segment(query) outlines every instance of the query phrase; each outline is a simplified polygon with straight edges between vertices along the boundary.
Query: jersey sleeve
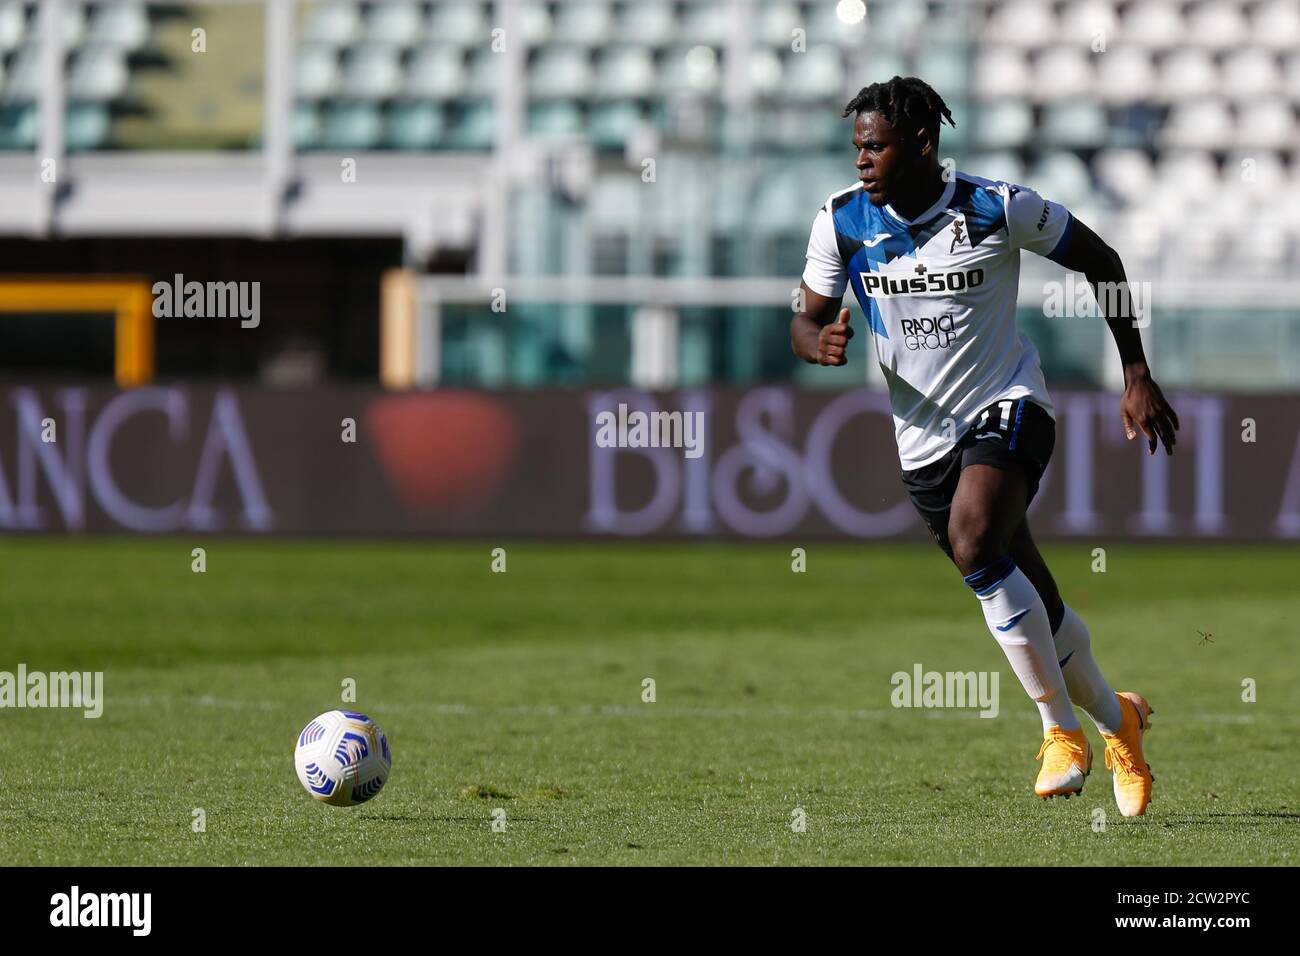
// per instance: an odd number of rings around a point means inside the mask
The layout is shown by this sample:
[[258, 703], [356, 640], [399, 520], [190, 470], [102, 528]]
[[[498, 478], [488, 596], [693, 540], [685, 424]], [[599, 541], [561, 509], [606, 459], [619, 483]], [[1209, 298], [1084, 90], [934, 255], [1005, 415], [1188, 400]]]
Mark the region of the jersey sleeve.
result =
[[1008, 231], [1013, 249], [1024, 249], [1053, 260], [1065, 247], [1074, 223], [1074, 217], [1064, 206], [1043, 198], [1031, 189], [1017, 186], [1008, 186], [1008, 196], [1006, 200]]
[[806, 265], [802, 278], [809, 289], [823, 296], [834, 298], [842, 296], [847, 286], [847, 272], [839, 254], [832, 215], [825, 206], [819, 210], [813, 224], [806, 254]]

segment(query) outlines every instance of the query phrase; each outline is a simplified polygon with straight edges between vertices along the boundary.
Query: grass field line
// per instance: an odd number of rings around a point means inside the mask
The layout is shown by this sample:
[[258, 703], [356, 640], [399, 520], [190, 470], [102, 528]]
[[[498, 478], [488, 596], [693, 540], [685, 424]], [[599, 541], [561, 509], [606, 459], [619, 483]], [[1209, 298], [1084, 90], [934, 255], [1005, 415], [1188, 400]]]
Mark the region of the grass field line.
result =
[[[553, 705], [527, 705], [485, 706], [451, 702], [380, 704], [371, 708], [372, 714], [407, 713], [459, 716], [591, 717], [648, 717], [653, 715], [704, 720], [731, 720], [751, 717], [780, 718], [792, 717], [877, 720], [899, 715], [901, 708], [856, 709], [824, 707], [802, 708], [783, 706], [742, 708], [702, 707], [687, 705], [643, 704], [638, 706], [581, 704], [568, 707]], [[121, 698], [114, 698], [111, 703], [145, 707], [188, 705], [226, 709], [271, 711], [288, 709], [298, 705], [284, 701], [232, 699], [208, 695], [197, 697], [169, 695]], [[1258, 722], [1254, 714], [1192, 713], [1172, 715], [1180, 723], [1250, 725]], [[951, 708], [920, 709], [920, 716], [931, 719], [957, 718], [980, 719], [977, 710]], [[1270, 715], [1270, 722], [1300, 725], [1300, 715], [1285, 717]], [[1008, 715], [1013, 719], [1026, 722], [1039, 720], [1038, 715], [1027, 711]]]

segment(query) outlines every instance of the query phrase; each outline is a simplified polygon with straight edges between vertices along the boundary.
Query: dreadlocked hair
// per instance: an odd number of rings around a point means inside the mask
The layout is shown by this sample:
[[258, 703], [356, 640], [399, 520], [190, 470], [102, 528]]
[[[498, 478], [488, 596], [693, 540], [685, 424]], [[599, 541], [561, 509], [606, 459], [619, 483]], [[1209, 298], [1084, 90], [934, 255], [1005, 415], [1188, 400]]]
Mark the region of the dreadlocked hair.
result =
[[888, 81], [875, 83], [863, 88], [845, 107], [842, 116], [846, 117], [863, 112], [878, 112], [892, 124], [913, 131], [925, 129], [937, 134], [942, 119], [955, 128], [951, 112], [940, 95], [920, 78], [895, 76]]

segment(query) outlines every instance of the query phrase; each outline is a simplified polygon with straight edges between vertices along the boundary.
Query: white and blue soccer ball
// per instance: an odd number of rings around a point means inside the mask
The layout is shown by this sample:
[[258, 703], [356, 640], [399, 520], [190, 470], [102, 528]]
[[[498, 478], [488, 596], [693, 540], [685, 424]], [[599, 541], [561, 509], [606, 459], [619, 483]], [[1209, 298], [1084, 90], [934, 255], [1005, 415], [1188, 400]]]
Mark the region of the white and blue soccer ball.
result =
[[299, 780], [314, 799], [335, 806], [351, 806], [365, 802], [376, 796], [385, 784], [391, 769], [391, 755], [387, 738], [377, 724], [366, 715], [353, 711], [335, 710], [321, 714], [308, 723], [298, 737], [295, 752], [295, 766]]

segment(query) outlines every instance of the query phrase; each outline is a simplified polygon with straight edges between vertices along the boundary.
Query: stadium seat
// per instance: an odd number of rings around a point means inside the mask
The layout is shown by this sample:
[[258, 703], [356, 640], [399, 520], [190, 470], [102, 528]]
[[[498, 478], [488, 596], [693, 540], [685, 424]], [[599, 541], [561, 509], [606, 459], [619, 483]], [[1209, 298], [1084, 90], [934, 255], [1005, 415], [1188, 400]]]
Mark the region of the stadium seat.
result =
[[1031, 90], [1031, 75], [1025, 53], [1018, 48], [1007, 46], [990, 46], [981, 48], [976, 54], [973, 72], [973, 89], [977, 98], [987, 100], [1022, 97]]
[[571, 98], [587, 95], [593, 84], [593, 74], [587, 49], [573, 46], [548, 46], [540, 49], [529, 68], [528, 89], [531, 96], [545, 98]]
[[67, 81], [67, 94], [70, 100], [104, 102], [120, 97], [126, 90], [129, 77], [125, 56], [120, 48], [99, 44], [90, 44], [80, 48], [73, 58]]
[[1125, 42], [1153, 49], [1169, 49], [1184, 44], [1185, 25], [1177, 7], [1169, 0], [1138, 0], [1126, 8], [1121, 19], [1120, 35]]
[[959, 46], [933, 43], [921, 51], [915, 58], [915, 74], [925, 77], [936, 90], [947, 91], [947, 98], [955, 97], [957, 91], [965, 90], [968, 84], [968, 70], [966, 64], [965, 49]]
[[1281, 90], [1282, 86], [1281, 75], [1275, 58], [1271, 52], [1252, 47], [1239, 50], [1225, 57], [1222, 68], [1223, 88], [1224, 92], [1238, 102], [1268, 95]]
[[669, 51], [666, 55], [660, 71], [660, 89], [664, 95], [711, 95], [716, 93], [720, 82], [720, 56], [718, 51], [711, 47], [699, 45], [690, 47], [682, 47]]
[[597, 177], [587, 197], [588, 221], [596, 234], [620, 234], [626, 231], [627, 223], [640, 221], [639, 209], [646, 188], [636, 174], [608, 174]]
[[641, 97], [654, 88], [656, 77], [653, 58], [649, 49], [643, 46], [623, 45], [609, 48], [598, 53], [595, 70], [595, 82], [591, 92], [596, 98], [617, 99]]
[[549, 102], [533, 103], [529, 105], [527, 119], [527, 130], [530, 135], [545, 139], [550, 138], [571, 139], [585, 135], [585, 124], [581, 108], [573, 100], [554, 100]]
[[406, 150], [418, 150], [429, 149], [436, 145], [444, 133], [445, 121], [442, 107], [426, 100], [396, 102], [389, 110], [386, 123], [385, 143], [394, 148]]
[[391, 98], [400, 91], [404, 79], [398, 52], [392, 46], [367, 42], [354, 47], [348, 51], [341, 82], [341, 94], [349, 98], [378, 100]]
[[378, 145], [383, 134], [383, 122], [379, 108], [371, 102], [341, 102], [333, 104], [326, 109], [321, 143], [327, 147], [335, 149], [369, 149]]
[[1236, 131], [1236, 140], [1241, 146], [1269, 149], [1279, 149], [1294, 147], [1297, 137], [1295, 114], [1291, 104], [1284, 98], [1279, 96], [1248, 102], [1240, 106]]
[[1041, 48], [1059, 39], [1059, 32], [1051, 5], [1035, 0], [1011, 0], [993, 8], [981, 34], [983, 42], [1034, 48]]
[[1261, 150], [1244, 150], [1225, 159], [1216, 202], [1226, 209], [1232, 209], [1237, 219], [1254, 220], [1278, 215], [1284, 206], [1289, 184], [1284, 164], [1278, 153]]
[[303, 150], [315, 149], [319, 144], [322, 133], [322, 126], [318, 108], [312, 103], [298, 102], [294, 104], [292, 116], [292, 137], [296, 148]]
[[973, 133], [973, 118], [975, 108], [970, 100], [959, 94], [955, 96], [949, 96], [946, 100], [956, 125], [952, 127], [944, 126], [942, 135], [945, 153], [964, 154], [972, 149], [971, 137]]
[[1093, 70], [1094, 55], [1086, 47], [1068, 46], [1057, 46], [1044, 51], [1038, 56], [1034, 69], [1034, 76], [1031, 95], [1042, 101], [1053, 102], [1081, 97], [1094, 98], [1096, 85]]
[[111, 126], [108, 109], [100, 103], [72, 103], [68, 105], [65, 117], [65, 145], [70, 152], [87, 151], [101, 147], [108, 142]]
[[486, 47], [469, 51], [466, 63], [465, 76], [465, 95], [478, 98], [493, 96], [500, 82], [501, 72], [501, 58]]
[[848, 119], [839, 117], [838, 111], [821, 106], [813, 108], [793, 103], [787, 103], [779, 109], [771, 112], [779, 125], [774, 137], [784, 145], [801, 153], [838, 148], [842, 156], [846, 157], [844, 168], [852, 171], [848, 161], [853, 155], [851, 148], [851, 124]]
[[313, 45], [299, 49], [295, 58], [295, 89], [299, 97], [309, 99], [320, 99], [334, 95], [339, 88], [340, 74], [337, 54], [332, 46], [321, 45]]
[[1145, 151], [1140, 149], [1112, 148], [1101, 151], [1094, 157], [1093, 164], [1097, 181], [1104, 189], [1112, 194], [1125, 205], [1139, 203], [1150, 191], [1153, 179], [1152, 161]]
[[436, 43], [455, 44], [465, 47], [487, 46], [491, 39], [491, 28], [484, 8], [478, 3], [465, 0], [443, 0], [432, 7], [427, 34], [428, 39]]
[[613, 39], [613, 26], [610, 3], [568, 2], [557, 4], [554, 25], [554, 35], [565, 43], [591, 47], [603, 46]]
[[0, 55], [15, 49], [21, 45], [26, 35], [26, 16], [22, 3], [11, 0], [0, 2]]
[[[799, 180], [807, 206], [806, 216], [811, 224], [811, 218], [831, 194], [854, 184], [855, 172], [853, 168], [839, 160], [828, 162], [811, 160], [804, 164], [805, 171], [800, 171]], [[741, 210], [742, 216], [747, 206], [742, 196]]]
[[[801, 177], [798, 170], [775, 169], [762, 179], [763, 200], [752, 209], [752, 226], [759, 234], [774, 235], [790, 231], [795, 223], [802, 229], [806, 229], [816, 211], [818, 197], [808, 198], [801, 187]], [[824, 202], [826, 197], [822, 196], [819, 201]]]
[[[865, 68], [861, 75], [861, 85], [865, 86], [875, 82], [884, 82], [896, 75], [905, 76], [910, 74], [906, 58], [899, 52], [887, 47], [874, 46], [867, 49]], [[857, 92], [858, 87], [851, 90]], [[854, 80], [858, 78], [855, 72]]]
[[[869, 40], [868, 19], [864, 16], [859, 22], [851, 23], [841, 19], [839, 5], [834, 3], [819, 3], [812, 8], [809, 18], [807, 40], [808, 45], [819, 44], [830, 44], [846, 49], [861, 49]], [[924, 5], [906, 4], [894, 4], [895, 25], [892, 32], [884, 35], [894, 38], [911, 37], [916, 31], [915, 15], [918, 10], [924, 19]]]
[[1028, 183], [1043, 196], [1054, 200], [1075, 211], [1092, 201], [1094, 192], [1092, 178], [1086, 163], [1074, 152], [1058, 151], [1045, 154], [1038, 161], [1028, 175]]
[[419, 6], [411, 0], [387, 0], [389, 1], [372, 5], [365, 16], [363, 34], [365, 42], [390, 45], [400, 48], [412, 47], [421, 39], [423, 23]]
[[1200, 100], [1177, 104], [1171, 109], [1167, 123], [1157, 134], [1157, 141], [1161, 147], [1192, 147], [1206, 143], [1230, 143], [1234, 135], [1234, 122], [1226, 101], [1216, 98], [1205, 98]]
[[521, 4], [519, 8], [520, 28], [525, 44], [531, 47], [539, 46], [551, 40], [552, 36], [552, 20], [546, 6], [536, 0], [532, 0]]
[[322, 0], [309, 6], [309, 14], [302, 33], [303, 40], [307, 43], [342, 47], [357, 41], [361, 35], [361, 21], [357, 4], [343, 0]]
[[661, 47], [671, 44], [677, 36], [674, 14], [670, 3], [653, 0], [624, 5], [617, 24], [616, 36], [619, 41], [630, 44], [642, 44], [653, 47]]
[[1187, 42], [1215, 49], [1231, 48], [1247, 41], [1249, 34], [1248, 25], [1239, 4], [1220, 0], [1212, 0], [1206, 3], [1193, 5], [1188, 10], [1186, 36]]
[[27, 103], [36, 101], [40, 88], [40, 47], [33, 42], [20, 48], [12, 57], [8, 66], [6, 83], [0, 93], [4, 103]]
[[493, 104], [489, 101], [470, 102], [464, 105], [456, 122], [448, 127], [443, 144], [457, 149], [478, 150], [490, 148], [495, 140], [496, 132], [496, 119]]
[[35, 147], [38, 133], [38, 121], [36, 107], [30, 103], [12, 104], [0, 106], [0, 150], [28, 150]]
[[1300, 47], [1300, 6], [1293, 0], [1269, 0], [1254, 8], [1250, 22], [1252, 43], [1260, 47], [1278, 50], [1294, 50]]
[[592, 140], [598, 147], [606, 148], [622, 147], [634, 138], [637, 131], [645, 122], [643, 111], [637, 103], [629, 101], [617, 101], [598, 104], [592, 110], [589, 125], [589, 134]]
[[779, 55], [772, 49], [765, 47], [757, 47], [750, 51], [749, 69], [751, 89], [756, 96], [763, 97], [778, 95], [782, 90], [783, 66]]
[[1117, 32], [1119, 22], [1114, 3], [1109, 0], [1080, 0], [1066, 5], [1062, 12], [1059, 29], [1060, 39], [1071, 44], [1076, 44], [1086, 50], [1092, 50], [1094, 41], [1098, 38], [1105, 38], [1106, 50], [1110, 50], [1112, 41], [1118, 39]]
[[1008, 99], [985, 104], [980, 110], [976, 120], [973, 141], [978, 148], [985, 150], [997, 150], [1017, 148], [1027, 143], [1033, 129], [1033, 120], [1031, 108], [1022, 101]]
[[[862, 42], [871, 38], [894, 47], [907, 47], [925, 31], [927, 10], [925, 5], [920, 3], [877, 3], [868, 3], [868, 16], [865, 22], [865, 35], [860, 37], [855, 34], [855, 41], [860, 48]], [[833, 22], [835, 10], [835, 4], [827, 4], [822, 7], [825, 26], [833, 32], [836, 28]]]
[[1114, 217], [1107, 239], [1120, 253], [1131, 275], [1158, 259], [1162, 250], [1163, 231], [1161, 218], [1150, 210], [1131, 206]]
[[1206, 210], [1203, 205], [1189, 207], [1185, 216], [1180, 217], [1173, 232], [1178, 238], [1176, 259], [1176, 267], [1185, 268], [1190, 272], [1199, 272], [1201, 268], [1212, 268], [1229, 256], [1228, 239], [1219, 216]]
[[128, 53], [141, 49], [148, 42], [150, 31], [148, 15], [143, 4], [129, 0], [119, 2], [98, 4], [92, 15], [87, 36], [88, 41], [112, 45]]
[[1259, 278], [1275, 278], [1285, 271], [1292, 246], [1292, 239], [1287, 222], [1282, 218], [1265, 215], [1247, 221], [1234, 223], [1229, 226], [1228, 246], [1236, 262], [1236, 271]]
[[790, 50], [794, 39], [794, 30], [806, 26], [797, 7], [790, 3], [773, 2], [762, 4], [754, 36], [755, 43], [760, 43], [777, 49]]
[[1210, 53], [1199, 48], [1186, 48], [1170, 52], [1161, 63], [1157, 83], [1157, 91], [1161, 99], [1174, 102], [1195, 99], [1215, 93], [1219, 86], [1218, 70]]
[[465, 88], [466, 74], [463, 55], [459, 47], [443, 44], [423, 46], [414, 51], [407, 66], [405, 93], [409, 96], [440, 100], [452, 100], [463, 94]]
[[844, 78], [842, 56], [839, 48], [823, 44], [808, 49], [806, 53], [791, 53], [785, 58], [783, 87], [785, 91], [785, 99], [795, 101], [840, 100], [843, 96]]
[[[1207, 197], [1213, 196], [1219, 188], [1219, 169], [1212, 156], [1203, 150], [1191, 148], [1168, 150], [1159, 154], [1156, 161], [1153, 192], [1168, 192], [1178, 196], [1185, 204], [1203, 203]], [[1212, 138], [1205, 142], [1215, 142]]]
[[[924, 21], [924, 28], [918, 35], [919, 43], [924, 46], [958, 46], [969, 48], [972, 42], [971, 23], [972, 18], [966, 14], [967, 3], [963, 0], [945, 3], [944, 0], [937, 0], [936, 4], [930, 7], [930, 16]], [[963, 54], [962, 61], [967, 58]]]
[[1025, 165], [1017, 153], [1007, 152], [976, 153], [957, 165], [959, 169], [969, 174], [993, 180], [1020, 184], [1025, 182]]
[[1054, 104], [1045, 109], [1041, 126], [1041, 137], [1044, 143], [1050, 146], [1085, 149], [1107, 141], [1109, 134], [1109, 125], [1105, 108], [1093, 99], [1077, 99], [1072, 101]]
[[1104, 67], [1096, 70], [1097, 92], [1105, 103], [1115, 105], [1150, 99], [1155, 86], [1155, 70], [1150, 54], [1143, 48], [1129, 45], [1110, 48], [1103, 55], [1105, 59]]
[[1269, 202], [1269, 197], [1286, 190], [1288, 185], [1287, 169], [1280, 152], [1257, 150], [1244, 150], [1228, 156], [1224, 161], [1223, 182], [1236, 181], [1243, 184], [1264, 203]]
[[721, 48], [726, 45], [733, 30], [731, 23], [731, 11], [725, 3], [689, 3], [683, 10], [681, 24], [678, 30], [679, 36], [693, 43], [703, 44]]
[[[709, 217], [711, 228], [716, 235], [738, 241], [738, 237], [744, 235], [748, 224], [748, 204], [763, 174], [760, 163], [734, 175], [720, 178], [711, 190]], [[825, 194], [816, 199], [806, 212], [806, 219], [810, 223], [820, 203], [824, 203], [830, 189]]]

